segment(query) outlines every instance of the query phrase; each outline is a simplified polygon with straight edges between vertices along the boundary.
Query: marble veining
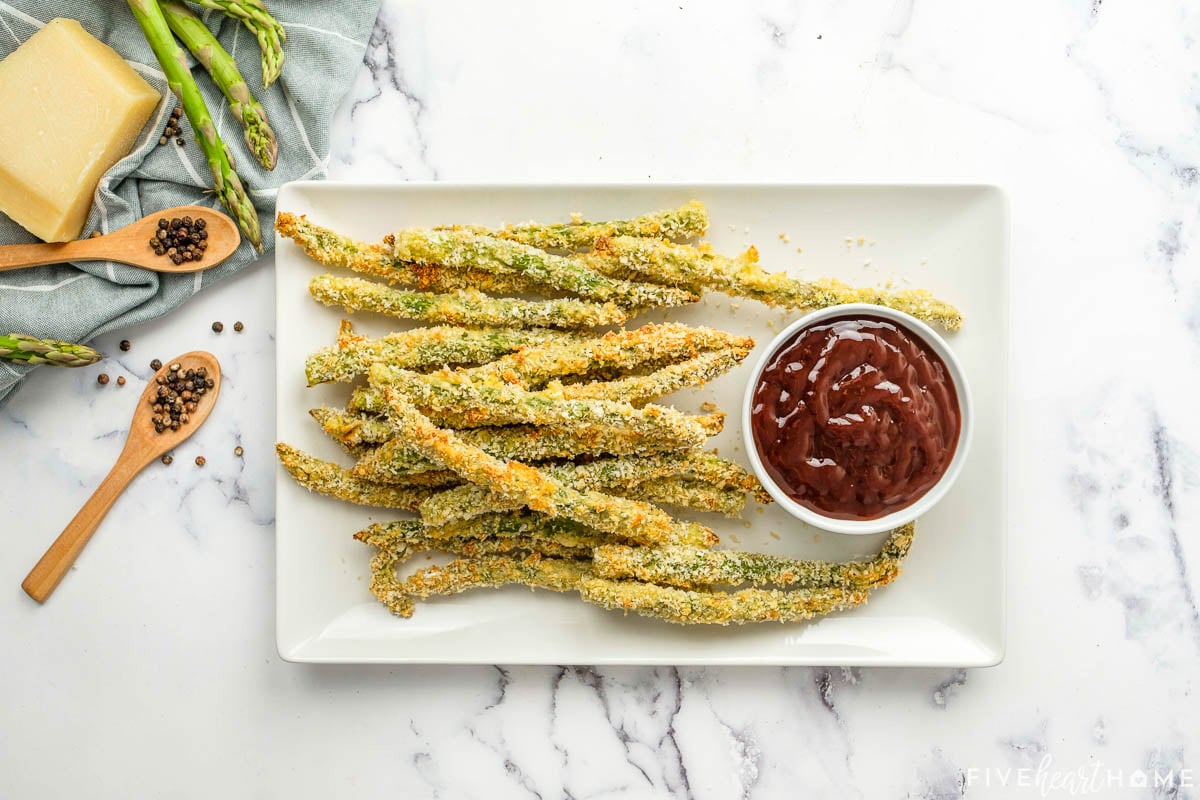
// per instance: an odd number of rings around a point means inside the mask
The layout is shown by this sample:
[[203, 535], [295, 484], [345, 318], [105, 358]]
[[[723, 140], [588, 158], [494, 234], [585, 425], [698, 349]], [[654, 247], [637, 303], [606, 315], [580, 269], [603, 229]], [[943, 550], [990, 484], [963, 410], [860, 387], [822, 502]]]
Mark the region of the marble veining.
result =
[[[715, 798], [1200, 797], [1200, 537], [1200, 266], [1195, 249], [1200, 222], [1200, 7], [1185, 1], [1062, 0], [975, 4], [948, 0], [619, 2], [603, 4], [385, 0], [360, 70], [334, 120], [330, 175], [347, 180], [987, 180], [1004, 184], [1012, 203], [1009, 624], [1007, 660], [995, 669], [689, 668], [296, 666], [280, 662], [273, 647], [273, 280], [270, 260], [196, 297], [168, 319], [100, 338], [107, 372], [130, 383], [97, 387], [94, 370], [38, 372], [0, 414], [0, 558], [7, 588], [0, 610], [4, 663], [0, 692], [0, 797], [212, 797], [235, 785], [244, 796], [506, 798]], [[211, 348], [227, 371], [217, 412], [167, 467], [153, 464], [121, 499], [52, 602], [38, 609], [19, 590], [20, 579], [111, 466], [152, 357]]]

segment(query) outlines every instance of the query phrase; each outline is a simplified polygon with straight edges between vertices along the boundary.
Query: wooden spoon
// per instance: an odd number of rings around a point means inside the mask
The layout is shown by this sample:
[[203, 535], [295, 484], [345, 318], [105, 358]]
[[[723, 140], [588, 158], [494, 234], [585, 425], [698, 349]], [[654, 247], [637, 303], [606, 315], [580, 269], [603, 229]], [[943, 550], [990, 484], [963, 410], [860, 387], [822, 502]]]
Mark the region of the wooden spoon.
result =
[[[109, 234], [62, 243], [41, 243], [0, 246], [0, 272], [47, 264], [86, 261], [113, 261], [164, 273], [188, 273], [212, 268], [233, 254], [240, 244], [240, 234], [236, 225], [229, 217], [210, 208], [198, 206], [182, 206], [162, 210]], [[167, 255], [157, 256], [148, 241], [157, 234], [159, 218], [173, 219], [184, 216], [206, 220], [208, 244], [201, 261], [185, 261], [176, 266]]]
[[[149, 382], [138, 402], [124, 448], [112, 470], [23, 581], [22, 587], [29, 596], [40, 603], [47, 599], [76, 559], [115, 500], [138, 473], [157, 458], [179, 445], [194, 433], [210, 414], [220, 389], [221, 379], [219, 363], [212, 354], [195, 350], [166, 363]], [[198, 399], [195, 411], [189, 414], [190, 421], [174, 432], [169, 427], [162, 434], [156, 433], [152, 419], [154, 412], [151, 400], [160, 388], [155, 379], [166, 376], [175, 363], [183, 370], [207, 368], [207, 378], [213, 380], [213, 387]]]

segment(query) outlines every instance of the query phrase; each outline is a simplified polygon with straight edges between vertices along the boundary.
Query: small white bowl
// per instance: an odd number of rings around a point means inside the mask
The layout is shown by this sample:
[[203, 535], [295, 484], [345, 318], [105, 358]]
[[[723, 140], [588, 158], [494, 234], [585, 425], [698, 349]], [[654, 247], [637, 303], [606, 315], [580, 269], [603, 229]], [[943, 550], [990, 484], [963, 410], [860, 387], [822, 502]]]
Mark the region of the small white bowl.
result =
[[[973, 431], [973, 409], [969, 386], [960, 362], [942, 337], [927, 325], [908, 314], [885, 307], [869, 304], [856, 303], [830, 307], [809, 314], [786, 327], [772, 340], [756, 363], [745, 393], [742, 411], [742, 427], [745, 446], [753, 471], [772, 498], [789, 514], [808, 524], [830, 532], [850, 534], [873, 534], [889, 530], [911, 521], [930, 510], [949, 490], [959, 475], [967, 457]], [[751, 410], [755, 393], [763, 370], [782, 345], [800, 330], [831, 318], [857, 315], [878, 317], [892, 321], [902, 326], [930, 347], [943, 360], [955, 388], [960, 412], [960, 429], [954, 456], [940, 479], [913, 503], [884, 516], [868, 520], [839, 519], [826, 516], [796, 502], [771, 478], [759, 456], [751, 425]]]

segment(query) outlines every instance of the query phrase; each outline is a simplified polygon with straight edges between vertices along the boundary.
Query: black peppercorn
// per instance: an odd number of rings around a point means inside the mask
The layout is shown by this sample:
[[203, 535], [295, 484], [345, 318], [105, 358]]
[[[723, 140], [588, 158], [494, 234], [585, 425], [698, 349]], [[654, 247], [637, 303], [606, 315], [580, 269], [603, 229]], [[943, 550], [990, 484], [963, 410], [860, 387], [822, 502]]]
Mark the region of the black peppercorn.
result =
[[164, 465], [171, 465], [173, 462], [173, 458], [170, 454], [166, 454], [162, 456], [161, 461]]
[[97, 376], [97, 381], [99, 385], [107, 385], [109, 382], [109, 377], [106, 373], [102, 373]]
[[126, 378], [123, 376], [119, 376], [117, 379], [117, 384], [118, 386], [122, 386], [126, 385]]
[[119, 344], [120, 350], [127, 352], [131, 349], [131, 342], [128, 340], [122, 340]]
[[213, 322], [211, 328], [216, 333], [221, 333], [223, 330], [223, 323], [217, 321]]
[[182, 146], [186, 143], [182, 136], [175, 139], [175, 143], [180, 146]]
[[198, 467], [204, 467], [206, 463], [206, 459], [202, 456], [196, 456], [195, 462]]
[[163, 366], [161, 360], [157, 359], [153, 359], [150, 364], [152, 370], [159, 371]]

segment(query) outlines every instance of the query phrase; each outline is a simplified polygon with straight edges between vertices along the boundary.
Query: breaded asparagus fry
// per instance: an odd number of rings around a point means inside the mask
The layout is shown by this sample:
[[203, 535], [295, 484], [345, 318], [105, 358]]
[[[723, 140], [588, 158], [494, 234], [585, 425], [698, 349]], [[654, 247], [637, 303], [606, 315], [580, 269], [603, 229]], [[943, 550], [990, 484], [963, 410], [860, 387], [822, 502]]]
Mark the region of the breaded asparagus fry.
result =
[[[369, 590], [396, 615], [409, 618], [414, 611], [412, 598], [405, 586], [396, 576], [396, 568], [417, 553], [432, 549], [439, 549], [465, 556], [480, 556], [528, 549], [535, 542], [527, 537], [496, 540], [472, 539], [445, 539], [437, 542], [421, 537], [422, 525], [418, 522], [392, 523], [394, 527], [376, 526], [356, 534], [355, 538], [378, 546], [381, 550], [371, 560], [372, 577]], [[573, 548], [551, 543], [538, 543], [539, 553], [570, 558], [588, 555], [588, 548]]]
[[[578, 491], [606, 490], [615, 495], [641, 500], [650, 500], [652, 495], [674, 505], [697, 508], [689, 504], [689, 499], [708, 505], [717, 505], [722, 512], [737, 503], [726, 498], [717, 498], [713, 492], [705, 492], [693, 487], [662, 481], [657, 489], [647, 483], [666, 476], [695, 475], [709, 487], [734, 489], [742, 499], [732, 517], [741, 511], [747, 490], [765, 494], [755, 477], [733, 462], [702, 450], [637, 458], [633, 457], [604, 458], [582, 464], [549, 465], [541, 468], [544, 474]], [[421, 509], [422, 518], [432, 525], [441, 525], [491, 512], [517, 510], [525, 504], [480, 485], [469, 484], [442, 492], [423, 503]], [[360, 478], [370, 474], [356, 469], [354, 474]]]
[[613, 497], [596, 492], [579, 492], [534, 468], [518, 462], [502, 462], [479, 449], [463, 443], [453, 432], [438, 428], [427, 418], [399, 391], [388, 386], [385, 396], [401, 436], [427, 457], [456, 472], [470, 482], [486, 485], [545, 514], [569, 518], [600, 531], [615, 534], [646, 544], [681, 543], [700, 545], [716, 544], [717, 537], [711, 530], [698, 524], [675, 520], [658, 508], [648, 504]]
[[828, 587], [781, 590], [746, 589], [733, 593], [694, 591], [665, 587], [634, 581], [618, 581], [584, 576], [579, 585], [581, 597], [586, 601], [610, 610], [634, 611], [638, 614], [680, 624], [739, 624], [772, 621], [784, 622], [804, 620], [863, 604], [867, 601], [868, 591]]
[[519, 330], [508, 328], [470, 330], [447, 326], [422, 328], [396, 333], [377, 339], [371, 339], [354, 334], [348, 322], [343, 322], [337, 346], [321, 349], [306, 359], [306, 377], [310, 386], [331, 381], [349, 382], [366, 373], [372, 363], [384, 362], [399, 368], [417, 370], [455, 365], [484, 363], [527, 346], [550, 341], [571, 341], [575, 335], [540, 329]]
[[414, 573], [401, 584], [408, 595], [422, 598], [438, 595], [451, 595], [478, 588], [494, 588], [517, 583], [559, 592], [575, 590], [588, 572], [587, 562], [554, 558], [543, 558], [535, 554], [520, 560], [503, 556], [484, 556], [476, 558], [460, 558], [444, 566], [427, 567]]
[[682, 206], [629, 219], [606, 221], [574, 221], [570, 223], [510, 225], [494, 230], [479, 226], [448, 226], [454, 230], [466, 230], [474, 233], [502, 238], [545, 249], [571, 250], [583, 247], [590, 247], [601, 237], [624, 236], [647, 237], [663, 239], [685, 239], [703, 235], [707, 231], [709, 222], [707, 211], [701, 202], [693, 200]]
[[440, 423], [456, 428], [470, 428], [490, 425], [529, 424], [556, 427], [588, 426], [623, 429], [633, 434], [675, 443], [681, 447], [694, 447], [702, 443], [707, 436], [694, 419], [672, 408], [651, 405], [635, 408], [624, 402], [591, 400], [565, 400], [558, 393], [546, 391], [531, 392], [497, 381], [487, 383], [466, 381], [454, 373], [444, 371], [428, 375], [393, 369], [381, 364], [374, 364], [369, 373], [372, 386], [377, 389], [386, 386], [403, 394], [424, 413]]
[[685, 470], [687, 474], [702, 481], [751, 493], [762, 503], [770, 503], [770, 498], [754, 475], [732, 460], [707, 452], [697, 452], [690, 455]]
[[[475, 413], [457, 415], [450, 424], [456, 427], [517, 424], [526, 420], [526, 416], [512, 417], [513, 411], [501, 411], [500, 400], [484, 400], [484, 394], [518, 397], [530, 404], [526, 414], [532, 414], [534, 406], [562, 404], [568, 401], [600, 401], [642, 408], [650, 401], [682, 389], [700, 385], [726, 371], [745, 357], [741, 351], [721, 351], [704, 354], [679, 364], [665, 366], [647, 375], [604, 381], [569, 383], [551, 382], [541, 389], [521, 393], [516, 385], [495, 381], [461, 387], [471, 379], [463, 373], [440, 373], [436, 376], [457, 385], [457, 389], [444, 382], [425, 391], [439, 398], [450, 398], [455, 391], [467, 393], [471, 398], [457, 405], [471, 407]], [[379, 388], [372, 386], [358, 388], [351, 394], [349, 409], [380, 415], [386, 411]], [[720, 412], [692, 418], [712, 437], [723, 428], [724, 414]], [[432, 414], [450, 413], [454, 406], [429, 406]], [[556, 423], [542, 422], [536, 424], [549, 425]]]
[[520, 294], [538, 291], [538, 284], [517, 274], [507, 274], [478, 270], [447, 269], [435, 264], [421, 265], [409, 263], [394, 256], [390, 245], [362, 242], [309, 222], [305, 216], [296, 216], [287, 212], [278, 212], [275, 230], [297, 243], [309, 257], [324, 265], [343, 268], [434, 292], [447, 292], [470, 289], [498, 294]]
[[686, 388], [698, 387], [736, 367], [749, 354], [748, 350], [734, 349], [704, 353], [680, 363], [666, 365], [645, 376], [636, 376], [607, 381], [565, 384], [555, 388], [561, 391], [563, 397], [569, 399], [586, 399], [621, 400], [635, 406], [639, 406], [645, 403]]
[[320, 460], [284, 443], [276, 443], [277, 454], [283, 466], [300, 485], [310, 490], [356, 504], [416, 511], [421, 502], [433, 494], [433, 490], [421, 487], [379, 485], [361, 481], [350, 475], [349, 471], [333, 463]]
[[450, 538], [503, 538], [518, 537], [550, 542], [566, 547], [591, 548], [612, 542], [613, 537], [596, 531], [569, 519], [552, 517], [527, 511], [516, 514], [491, 513], [443, 526], [426, 528], [427, 534], [431, 539]]
[[833, 279], [806, 281], [791, 278], [784, 273], [767, 273], [756, 264], [745, 261], [736, 262], [705, 249], [631, 237], [600, 238], [593, 254], [581, 257], [581, 263], [597, 269], [602, 258], [670, 286], [703, 287], [733, 295], [754, 299], [769, 305], [793, 309], [816, 309], [853, 302], [873, 303], [904, 311], [924, 321], [936, 323], [951, 331], [959, 329], [962, 323], [961, 313], [951, 305], [937, 299], [925, 290], [890, 291], [876, 288], [855, 288]]
[[[621, 331], [590, 339], [561, 339], [527, 347], [482, 366], [458, 371], [447, 377], [459, 383], [474, 382], [510, 384], [527, 389], [566, 376], [594, 374], [612, 369], [631, 369], [649, 363], [666, 363], [651, 373], [612, 380], [560, 384], [555, 382], [546, 388], [566, 399], [593, 399], [617, 401], [638, 405], [684, 388], [702, 385], [740, 363], [754, 346], [753, 340], [706, 328], [695, 328], [674, 324], [644, 326], [634, 331]], [[357, 395], [353, 407], [374, 411], [381, 408], [379, 397], [368, 392]]]
[[879, 554], [865, 561], [835, 562], [800, 560], [765, 554], [710, 550], [682, 547], [636, 548], [619, 545], [607, 545], [596, 548], [594, 555], [594, 571], [598, 577], [618, 579], [630, 578], [659, 584], [676, 585], [715, 584], [727, 585], [833, 587], [848, 589], [871, 589], [888, 584], [900, 573], [900, 563], [909, 550], [915, 527], [910, 523], [892, 532]]
[[433, 545], [429, 544], [426, 532], [427, 526], [417, 520], [398, 520], [389, 522], [374, 524], [353, 534], [353, 539], [376, 547], [382, 550], [399, 550], [399, 546], [409, 546], [418, 551], [434, 549]]
[[[667, 454], [637, 458], [631, 457], [605, 458], [584, 464], [553, 465], [540, 468], [543, 474], [567, 487], [580, 491], [598, 490], [618, 486], [634, 486], [650, 479], [678, 473], [687, 469], [690, 454]], [[521, 500], [491, 489], [484, 485], [468, 484], [438, 494], [423, 503], [420, 512], [423, 520], [431, 525], [444, 525], [457, 520], [468, 519], [485, 513], [515, 511], [526, 504]]]
[[[337, 409], [321, 407], [310, 409], [309, 413], [330, 437], [359, 458], [367, 457], [382, 443], [394, 437], [396, 431], [388, 419], [363, 413], [350, 413]], [[420, 469], [408, 471], [424, 471], [432, 468], [427, 464]]]
[[613, 368], [626, 370], [652, 363], [668, 364], [686, 360], [708, 352], [732, 352], [746, 354], [754, 347], [754, 340], [706, 327], [691, 327], [676, 323], [646, 324], [634, 330], [621, 330], [590, 338], [553, 340], [530, 346], [487, 364], [462, 371], [464, 377], [472, 380], [494, 376], [507, 382], [530, 388], [567, 375], [585, 375]]
[[548, 537], [526, 536], [520, 535], [498, 538], [444, 536], [436, 539], [428, 537], [428, 527], [418, 521], [396, 521], [376, 524], [353, 535], [355, 539], [402, 557], [412, 553], [436, 550], [468, 557], [509, 554], [519, 552], [535, 552], [544, 556], [568, 558], [590, 558], [592, 548], [585, 545], [565, 544]]
[[648, 502], [658, 505], [674, 506], [718, 513], [731, 518], [739, 517], [746, 503], [746, 493], [740, 489], [716, 485], [696, 479], [674, 476], [645, 482], [627, 487], [613, 487], [608, 490], [616, 495]]
[[[462, 440], [500, 459], [533, 462], [573, 458], [583, 455], [595, 456], [616, 455], [640, 456], [681, 450], [674, 444], [639, 435], [623, 429], [589, 426], [570, 428], [549, 428], [530, 425], [461, 429], [458, 434]], [[384, 444], [361, 453], [357, 469], [363, 478], [383, 483], [389, 482], [392, 475], [403, 475], [435, 469], [433, 462], [423, 458], [400, 440], [392, 441], [398, 432], [389, 419], [363, 414], [355, 414], [319, 409], [323, 413], [319, 419], [328, 434], [346, 446], [362, 448], [371, 445]], [[689, 416], [708, 432], [714, 425], [719, 433], [719, 415]]]
[[516, 328], [545, 328], [574, 329], [621, 324], [629, 318], [629, 313], [615, 304], [568, 299], [529, 300], [493, 297], [471, 289], [442, 294], [400, 290], [356, 278], [345, 278], [324, 274], [313, 278], [309, 285], [310, 294], [318, 301], [328, 306], [342, 307], [347, 311], [368, 311], [399, 318], [463, 326], [506, 326]]
[[696, 302], [697, 296], [687, 291], [653, 284], [637, 283], [610, 278], [591, 269], [578, 261], [522, 244], [464, 231], [413, 229], [400, 230], [386, 239], [392, 245], [394, 258], [421, 264], [438, 264], [462, 269], [480, 268], [499, 273], [518, 274], [543, 285], [574, 293], [591, 300], [611, 301], [633, 308], [673, 307]]
[[407, 593], [395, 572], [397, 566], [411, 557], [415, 551], [407, 551], [401, 554], [390, 551], [380, 551], [372, 558], [370, 565], [372, 576], [369, 586], [370, 592], [395, 615], [403, 617], [411, 617], [415, 608], [412, 599]]
[[553, 540], [531, 537], [513, 537], [493, 539], [448, 537], [428, 540], [433, 548], [466, 557], [525, 554], [535, 553], [544, 557], [588, 560], [592, 554], [589, 548], [566, 545]]

